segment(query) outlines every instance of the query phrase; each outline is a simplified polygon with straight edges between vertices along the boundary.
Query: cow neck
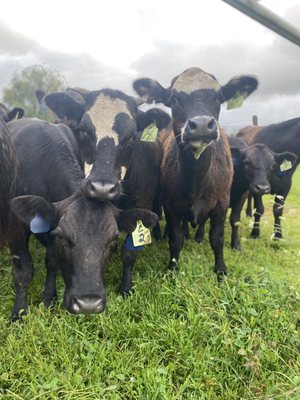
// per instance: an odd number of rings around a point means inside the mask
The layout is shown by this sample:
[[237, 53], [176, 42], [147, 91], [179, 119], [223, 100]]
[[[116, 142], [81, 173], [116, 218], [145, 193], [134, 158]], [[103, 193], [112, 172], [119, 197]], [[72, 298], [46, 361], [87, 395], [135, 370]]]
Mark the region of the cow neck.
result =
[[186, 192], [188, 196], [191, 203], [193, 203], [199, 196], [199, 194], [208, 174], [212, 160], [214, 151], [214, 145], [212, 144], [208, 146], [200, 156], [199, 159], [195, 159], [194, 155], [191, 149], [189, 149], [181, 143], [178, 145], [179, 151], [178, 150], [179, 158], [180, 168], [184, 177], [183, 181], [186, 188]]

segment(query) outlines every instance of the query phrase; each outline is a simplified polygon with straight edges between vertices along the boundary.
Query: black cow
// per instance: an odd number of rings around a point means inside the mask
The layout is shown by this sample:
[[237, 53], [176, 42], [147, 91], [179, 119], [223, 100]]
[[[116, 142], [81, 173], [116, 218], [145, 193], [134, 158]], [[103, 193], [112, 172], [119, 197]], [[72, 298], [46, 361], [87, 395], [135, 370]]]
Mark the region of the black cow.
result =
[[27, 291], [33, 275], [33, 266], [28, 247], [30, 232], [28, 225], [42, 243], [47, 246], [46, 259], [47, 276], [42, 300], [46, 306], [50, 305], [56, 297], [56, 288], [55, 281], [57, 268], [61, 269], [65, 284], [64, 306], [70, 313], [98, 313], [104, 310], [106, 299], [103, 277], [111, 250], [121, 230], [131, 233], [135, 229], [136, 223], [140, 218], [147, 227], [152, 227], [157, 221], [156, 215], [148, 211], [136, 209], [128, 211], [121, 211], [108, 201], [102, 201], [87, 194], [82, 188], [84, 176], [81, 164], [79, 146], [71, 130], [63, 124], [53, 124], [35, 119], [24, 119], [9, 124], [18, 160], [18, 173], [17, 197], [12, 200], [11, 205], [13, 211], [23, 223], [14, 226], [14, 233], [10, 246], [13, 262], [13, 278], [16, 291], [16, 297], [12, 315], [13, 319], [18, 318], [20, 311], [27, 309]]
[[4, 104], [0, 103], [0, 118], [2, 118], [5, 123], [9, 122], [16, 118], [19, 119], [23, 117], [24, 115], [24, 109], [19, 107], [14, 108], [11, 110], [8, 109]]
[[4, 244], [8, 238], [9, 210], [9, 202], [13, 194], [14, 184], [16, 172], [16, 167], [17, 163], [14, 148], [11, 140], [10, 133], [5, 122], [4, 123], [0, 116], [0, 171], [1, 175], [0, 182], [0, 245]]
[[164, 88], [157, 82], [147, 78], [135, 80], [134, 87], [140, 96], [144, 96], [148, 99], [163, 103], [172, 108], [173, 128], [163, 139], [163, 159], [161, 172], [162, 198], [169, 234], [170, 257], [169, 268], [173, 270], [178, 268], [178, 260], [184, 241], [181, 223], [185, 217], [195, 227], [205, 215], [209, 215], [211, 221], [210, 242], [215, 254], [215, 272], [219, 275], [226, 274], [226, 268], [223, 258], [224, 225], [227, 209], [229, 205], [230, 189], [233, 171], [229, 147], [226, 137], [219, 128], [217, 121], [222, 103], [242, 93], [245, 97], [255, 90], [258, 83], [255, 77], [249, 76], [243, 76], [234, 78], [223, 87], [219, 84], [215, 77], [197, 68], [190, 68], [174, 78], [169, 89]]
[[[286, 185], [291, 179], [292, 171], [297, 158], [295, 154], [289, 152], [275, 153], [266, 146], [262, 144], [258, 144], [248, 145], [240, 139], [235, 137], [229, 137], [229, 141], [234, 167], [234, 175], [231, 189], [230, 204], [232, 211], [230, 217], [230, 221], [232, 229], [231, 247], [237, 250], [241, 249], [238, 233], [238, 224], [240, 220], [240, 214], [246, 198], [248, 190], [253, 195], [258, 209], [256, 214], [262, 213], [261, 204], [263, 195], [269, 193], [274, 194], [275, 184]], [[256, 220], [251, 236], [255, 235], [257, 232]], [[286, 162], [289, 162], [290, 168], [285, 169]]]
[[[160, 189], [160, 169], [163, 155], [161, 144], [159, 140], [166, 132], [166, 128], [172, 119], [163, 111], [159, 109], [153, 108], [144, 113], [139, 111], [138, 134], [127, 146], [122, 155], [122, 164], [126, 169], [126, 171], [122, 185], [123, 191], [123, 195], [119, 204], [121, 208], [129, 209], [133, 207], [142, 208], [153, 211], [157, 214], [161, 214]], [[132, 288], [132, 279], [133, 267], [137, 257], [138, 251], [128, 244], [128, 238], [127, 238], [122, 249], [123, 273], [120, 290], [121, 294], [128, 294]], [[148, 138], [144, 136], [144, 129], [155, 122], [153, 141], [143, 140]], [[158, 222], [153, 233], [156, 239], [160, 239], [160, 227]]]
[[[281, 176], [277, 176], [271, 183], [271, 193], [275, 195], [275, 199], [273, 208], [274, 220], [274, 239], [282, 239], [281, 219], [284, 205], [292, 184], [292, 176], [300, 160], [300, 118], [295, 118], [293, 119], [260, 127], [254, 126], [244, 128], [236, 135], [250, 144], [258, 143], [262, 143], [269, 147], [272, 151], [280, 153], [283, 152], [288, 152], [295, 153], [297, 158], [290, 169], [282, 172], [286, 172]], [[254, 198], [254, 206], [256, 210], [254, 217], [255, 217], [255, 225], [252, 232], [252, 237], [255, 238], [259, 237], [259, 224], [260, 218], [264, 211], [264, 208], [261, 199]], [[247, 210], [247, 214], [250, 215], [252, 214], [249, 200]]]

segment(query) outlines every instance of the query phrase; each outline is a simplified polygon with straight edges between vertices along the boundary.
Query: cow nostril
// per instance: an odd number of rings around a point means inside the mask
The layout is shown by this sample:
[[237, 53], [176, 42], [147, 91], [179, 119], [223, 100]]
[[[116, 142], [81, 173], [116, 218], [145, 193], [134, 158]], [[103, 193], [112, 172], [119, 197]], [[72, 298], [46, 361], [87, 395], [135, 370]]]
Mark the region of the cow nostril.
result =
[[111, 194], [115, 193], [117, 188], [117, 184], [115, 184], [109, 191], [108, 193], [112, 193]]
[[216, 127], [215, 119], [213, 118], [208, 122], [207, 127], [209, 130], [214, 130]]
[[194, 121], [190, 120], [188, 122], [188, 126], [191, 131], [195, 131], [197, 129], [197, 125]]

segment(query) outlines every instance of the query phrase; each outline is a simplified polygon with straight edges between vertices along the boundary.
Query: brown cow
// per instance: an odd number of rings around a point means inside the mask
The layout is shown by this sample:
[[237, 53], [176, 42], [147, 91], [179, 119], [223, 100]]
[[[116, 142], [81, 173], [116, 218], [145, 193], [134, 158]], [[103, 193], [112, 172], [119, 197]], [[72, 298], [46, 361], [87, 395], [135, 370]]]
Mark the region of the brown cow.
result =
[[169, 233], [170, 259], [169, 266], [170, 270], [177, 270], [179, 257], [184, 243], [184, 237], [182, 229], [182, 222], [185, 218], [195, 227], [205, 217], [209, 215], [211, 223], [210, 228], [210, 242], [215, 255], [215, 272], [219, 275], [226, 274], [226, 266], [223, 259], [224, 225], [227, 210], [229, 205], [230, 189], [233, 171], [231, 157], [227, 139], [219, 127], [217, 120], [219, 116], [220, 104], [242, 93], [245, 98], [256, 89], [258, 84], [257, 79], [252, 76], [244, 76], [236, 77], [223, 86], [219, 84], [215, 77], [197, 68], [190, 68], [174, 78], [171, 83], [171, 87], [167, 89], [163, 88], [158, 82], [150, 79], [139, 79], [134, 82], [134, 87], [138, 94], [171, 107], [173, 119], [173, 128], [163, 140], [163, 159], [161, 171], [162, 193], [163, 204]]

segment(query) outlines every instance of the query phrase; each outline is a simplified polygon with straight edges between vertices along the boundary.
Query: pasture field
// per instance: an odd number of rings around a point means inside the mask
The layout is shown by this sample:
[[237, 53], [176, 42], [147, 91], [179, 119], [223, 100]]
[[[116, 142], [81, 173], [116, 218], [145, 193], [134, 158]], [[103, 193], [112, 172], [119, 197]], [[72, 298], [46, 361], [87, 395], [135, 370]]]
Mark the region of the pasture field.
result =
[[68, 314], [61, 306], [63, 287], [59, 278], [59, 300], [53, 311], [47, 310], [39, 303], [45, 273], [43, 265], [44, 251], [33, 239], [31, 243], [36, 269], [30, 292], [30, 310], [23, 323], [9, 324], [9, 317], [14, 298], [8, 252], [2, 251], [0, 257], [0, 399], [36, 399], [89, 400], [104, 399], [191, 400], [300, 399], [300, 169], [294, 176], [293, 188], [288, 198], [283, 220], [284, 241], [274, 242], [270, 240], [272, 232], [271, 197], [265, 198], [266, 213], [261, 222], [261, 239], [254, 241], [250, 239], [249, 219], [243, 215], [241, 229], [243, 252], [239, 253], [230, 250], [230, 229], [227, 223], [225, 253], [229, 274], [222, 284], [217, 283], [213, 271], [213, 255], [207, 240], [200, 246], [192, 240], [186, 242], [180, 262], [180, 272], [176, 278], [171, 279], [166, 276], [168, 257], [167, 242], [155, 243], [142, 251], [135, 268], [135, 294], [124, 300], [117, 293], [120, 277], [120, 260], [117, 254], [113, 255], [106, 276], [108, 307], [102, 315], [75, 316]]

